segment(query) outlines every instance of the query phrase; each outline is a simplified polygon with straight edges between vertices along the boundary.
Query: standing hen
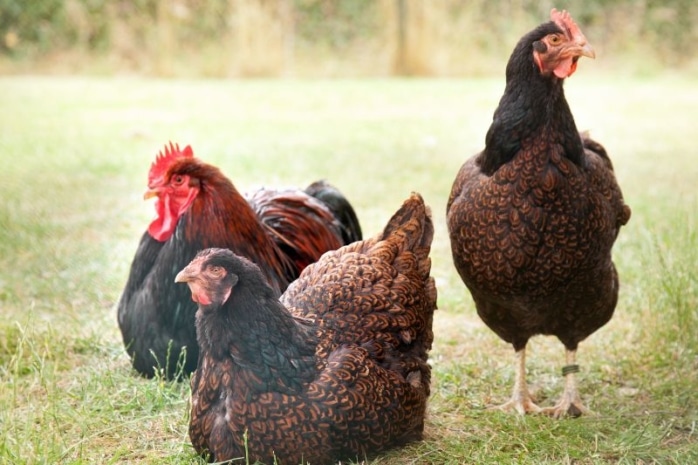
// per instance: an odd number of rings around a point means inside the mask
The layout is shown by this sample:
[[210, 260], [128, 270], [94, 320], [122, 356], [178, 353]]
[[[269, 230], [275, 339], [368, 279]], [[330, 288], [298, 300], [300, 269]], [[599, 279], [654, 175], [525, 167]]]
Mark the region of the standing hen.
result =
[[430, 246], [434, 232], [430, 213], [419, 194], [413, 194], [390, 220], [382, 233], [371, 239], [357, 242], [323, 255], [317, 263], [310, 265], [279, 299], [257, 266], [225, 249], [204, 249], [175, 279], [187, 283], [199, 308], [196, 316], [197, 334], [201, 350], [199, 367], [191, 378], [192, 400], [189, 434], [195, 450], [213, 461], [222, 462], [237, 457], [282, 464], [324, 464], [340, 458], [360, 459], [384, 449], [421, 438], [430, 382], [427, 354], [433, 340], [432, 319], [436, 304], [436, 287], [430, 275]]
[[[595, 57], [583, 34], [567, 12], [552, 9], [551, 19], [524, 36], [514, 49], [506, 69], [506, 87], [486, 137], [486, 149], [465, 162], [455, 180], [447, 205], [447, 219], [454, 263], [462, 279], [472, 294], [479, 315], [489, 328], [514, 347], [518, 361], [516, 378], [512, 400], [499, 407], [504, 410], [515, 408], [519, 413], [544, 411], [557, 417], [567, 414], [575, 416], [588, 411], [581, 402], [576, 385], [576, 352], [579, 343], [610, 320], [617, 302], [618, 278], [611, 256], [611, 250], [620, 228], [630, 219], [630, 209], [624, 202], [609, 159], [601, 145], [578, 132], [563, 92], [563, 81], [575, 72], [579, 56]], [[561, 400], [554, 408], [540, 409], [531, 399], [525, 380], [525, 350], [529, 338], [538, 334], [556, 336], [566, 348], [565, 387]]]
[[[150, 377], [160, 368], [167, 377], [192, 372], [196, 367], [198, 356], [194, 318], [197, 306], [192, 303], [186, 288], [174, 285], [173, 278], [201, 249], [212, 247], [228, 248], [258, 264], [273, 290], [279, 295], [298, 276], [304, 267], [318, 259], [324, 252], [361, 239], [361, 230], [353, 208], [340, 192], [323, 181], [310, 185], [309, 191], [260, 189], [248, 199], [242, 196], [220, 170], [195, 158], [189, 145], [181, 151], [177, 145], [171, 145], [158, 155], [149, 172], [147, 197], [157, 197], [156, 206], [157, 215], [142, 238], [132, 263], [129, 277], [118, 305], [118, 321], [127, 350], [137, 371]], [[186, 346], [182, 360], [179, 355]]]

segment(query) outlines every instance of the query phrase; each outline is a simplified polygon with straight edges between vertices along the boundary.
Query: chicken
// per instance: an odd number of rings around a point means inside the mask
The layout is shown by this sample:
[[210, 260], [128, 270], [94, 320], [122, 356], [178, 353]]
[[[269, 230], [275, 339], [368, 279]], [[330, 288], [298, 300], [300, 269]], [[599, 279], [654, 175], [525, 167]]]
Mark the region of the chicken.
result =
[[[610, 320], [617, 302], [619, 281], [610, 253], [621, 226], [628, 222], [631, 212], [625, 204], [605, 149], [586, 135], [579, 134], [563, 93], [563, 80], [575, 72], [579, 56], [595, 57], [593, 49], [568, 13], [552, 9], [551, 19], [524, 36], [515, 47], [506, 68], [506, 87], [487, 134], [485, 149], [464, 163], [457, 175], [447, 205], [447, 220], [454, 264], [475, 302], [478, 314], [487, 326], [515, 349], [517, 360], [516, 379], [512, 399], [498, 408], [520, 412], [541, 412], [558, 417], [589, 412], [580, 399], [575, 376], [579, 368], [575, 361], [578, 344]], [[556, 336], [566, 348], [565, 387], [560, 403], [543, 410], [532, 401], [525, 379], [525, 352], [528, 339], [538, 334]]]
[[430, 270], [429, 252], [434, 230], [430, 213], [419, 194], [413, 194], [390, 220], [381, 235], [325, 253], [318, 262], [307, 267], [279, 299], [257, 266], [225, 249], [206, 249], [178, 274], [175, 281], [188, 283], [194, 301], [199, 302], [196, 323], [200, 354], [199, 366], [191, 379], [192, 398], [189, 436], [196, 451], [216, 462], [246, 455], [250, 462], [290, 464], [323, 464], [341, 458], [361, 459], [376, 452], [422, 438], [431, 372], [426, 360], [433, 340], [432, 319], [436, 304], [436, 289]]
[[191, 147], [180, 148], [170, 143], [156, 158], [150, 169], [146, 197], [157, 197], [156, 206], [157, 215], [143, 235], [132, 263], [129, 276], [117, 307], [118, 321], [126, 348], [135, 370], [151, 378], [157, 371], [170, 378], [191, 373], [196, 367], [198, 356], [194, 315], [197, 309], [185, 287], [175, 285], [173, 278], [202, 248], [215, 247], [228, 248], [258, 264], [273, 290], [279, 295], [297, 277], [305, 266], [317, 260], [321, 254], [361, 238], [361, 230], [353, 208], [340, 192], [325, 182], [314, 183], [308, 188], [310, 193], [295, 189], [280, 190], [260, 189], [247, 200], [218, 169], [194, 157]]

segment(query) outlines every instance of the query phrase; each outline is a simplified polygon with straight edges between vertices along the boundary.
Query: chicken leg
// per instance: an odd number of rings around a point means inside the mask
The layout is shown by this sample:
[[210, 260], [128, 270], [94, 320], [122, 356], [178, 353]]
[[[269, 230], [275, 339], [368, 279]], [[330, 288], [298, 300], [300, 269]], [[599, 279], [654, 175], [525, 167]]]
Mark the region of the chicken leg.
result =
[[576, 363], [576, 350], [567, 350], [566, 352], [566, 365], [563, 374], [565, 377], [565, 385], [563, 393], [559, 401], [555, 406], [542, 409], [542, 413], [558, 418], [568, 415], [574, 417], [578, 417], [584, 414], [593, 416], [593, 412], [584, 406], [577, 390], [576, 373], [579, 369]]
[[525, 367], [526, 351], [525, 346], [523, 349], [516, 351], [517, 362], [515, 383], [511, 399], [502, 405], [491, 407], [491, 408], [507, 412], [515, 409], [519, 414], [524, 415], [529, 412], [536, 413], [540, 412], [542, 409], [534, 403], [527, 386], [526, 379], [526, 369]]

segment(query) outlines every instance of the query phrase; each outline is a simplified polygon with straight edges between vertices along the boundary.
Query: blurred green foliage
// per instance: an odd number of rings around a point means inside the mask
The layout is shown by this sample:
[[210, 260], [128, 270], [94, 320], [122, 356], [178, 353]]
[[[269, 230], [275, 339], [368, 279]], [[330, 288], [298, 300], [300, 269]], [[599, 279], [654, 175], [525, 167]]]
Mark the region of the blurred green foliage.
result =
[[[270, 47], [277, 47], [286, 58], [284, 62], [267, 68], [270, 74], [288, 74], [289, 58], [304, 53], [310, 57], [330, 53], [340, 57], [348, 50], [371, 44], [364, 52], [379, 61], [390, 62], [397, 46], [397, 21], [417, 41], [420, 55], [445, 54], [463, 61], [474, 48], [490, 53], [511, 48], [511, 34], [518, 36], [546, 18], [552, 6], [569, 9], [586, 34], [610, 44], [615, 52], [648, 56], [661, 66], [683, 66], [696, 61], [698, 2], [691, 0], [566, 0], [554, 2], [543, 0], [261, 0], [0, 0], [0, 57], [10, 62], [14, 60], [36, 61], [62, 53], [81, 53], [88, 58], [107, 55], [117, 57], [117, 65], [157, 74], [160, 68], [145, 65], [163, 55], [212, 49], [211, 56], [250, 55], [258, 57], [265, 52], [259, 48], [267, 32], [274, 31], [283, 43], [270, 39]], [[418, 73], [435, 74], [462, 74], [463, 69], [449, 65], [442, 60], [441, 66], [423, 66]], [[217, 73], [231, 74], [231, 66], [220, 66]], [[390, 71], [390, 67], [373, 65], [374, 69]], [[257, 34], [261, 39], [251, 40], [251, 35]]]
[[0, 26], [4, 39], [1, 45], [5, 51], [13, 48], [19, 40], [19, 35], [25, 41], [41, 48], [47, 49], [53, 38], [57, 36], [58, 24], [62, 21], [63, 5], [63, 0], [47, 0], [35, 2], [28, 2], [20, 0], [0, 0]]
[[296, 28], [296, 32], [299, 38], [308, 42], [323, 41], [331, 48], [340, 48], [363, 37], [375, 35], [381, 28], [381, 18], [376, 8], [379, 3], [374, 0], [346, 0], [342, 1], [322, 0], [294, 0], [293, 4]]

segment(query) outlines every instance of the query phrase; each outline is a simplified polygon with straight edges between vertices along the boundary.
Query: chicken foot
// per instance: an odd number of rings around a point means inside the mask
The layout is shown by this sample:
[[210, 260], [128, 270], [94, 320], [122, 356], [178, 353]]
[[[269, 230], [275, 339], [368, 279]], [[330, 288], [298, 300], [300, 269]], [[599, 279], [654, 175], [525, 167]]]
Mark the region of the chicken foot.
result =
[[576, 374], [579, 370], [576, 360], [576, 350], [566, 350], [566, 364], [562, 371], [565, 378], [565, 385], [563, 393], [559, 401], [555, 406], [542, 409], [542, 413], [553, 416], [555, 418], [560, 418], [566, 415], [573, 417], [578, 417], [582, 415], [592, 415], [595, 413], [584, 406], [578, 391], [577, 386]]
[[505, 403], [497, 406], [490, 407], [490, 409], [496, 409], [501, 411], [508, 412], [515, 409], [519, 414], [524, 415], [527, 413], [539, 413], [542, 409], [534, 403], [527, 386], [525, 362], [526, 356], [526, 349], [524, 348], [516, 352], [517, 363], [515, 383], [511, 399]]

